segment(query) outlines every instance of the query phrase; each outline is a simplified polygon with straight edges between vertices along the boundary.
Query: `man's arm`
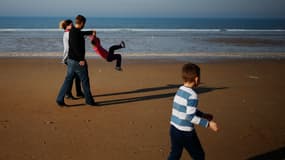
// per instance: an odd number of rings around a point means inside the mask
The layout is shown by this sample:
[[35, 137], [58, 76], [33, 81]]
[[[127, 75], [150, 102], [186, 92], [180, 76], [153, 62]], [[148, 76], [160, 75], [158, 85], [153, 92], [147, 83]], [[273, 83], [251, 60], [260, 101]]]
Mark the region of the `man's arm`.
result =
[[80, 32], [84, 35], [82, 36], [87, 36], [92, 35], [94, 31], [82, 31]]

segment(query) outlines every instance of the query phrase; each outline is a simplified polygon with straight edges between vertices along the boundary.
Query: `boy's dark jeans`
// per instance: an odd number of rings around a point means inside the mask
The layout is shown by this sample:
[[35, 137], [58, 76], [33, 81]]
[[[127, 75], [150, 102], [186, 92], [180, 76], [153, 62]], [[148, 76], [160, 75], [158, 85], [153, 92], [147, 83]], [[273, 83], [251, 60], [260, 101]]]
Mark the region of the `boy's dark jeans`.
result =
[[195, 130], [189, 132], [181, 131], [177, 129], [173, 126], [171, 125], [170, 129], [171, 149], [168, 159], [169, 160], [179, 160], [182, 154], [183, 148], [185, 148], [193, 159], [196, 160], [203, 160], [205, 159], [205, 155], [202, 147], [199, 140]]
[[107, 57], [107, 61], [110, 62], [114, 61], [112, 60], [117, 60], [116, 65], [116, 67], [121, 67], [121, 55], [119, 54], [114, 54], [114, 51], [122, 48], [122, 46], [120, 45], [114, 45], [109, 48], [109, 53]]

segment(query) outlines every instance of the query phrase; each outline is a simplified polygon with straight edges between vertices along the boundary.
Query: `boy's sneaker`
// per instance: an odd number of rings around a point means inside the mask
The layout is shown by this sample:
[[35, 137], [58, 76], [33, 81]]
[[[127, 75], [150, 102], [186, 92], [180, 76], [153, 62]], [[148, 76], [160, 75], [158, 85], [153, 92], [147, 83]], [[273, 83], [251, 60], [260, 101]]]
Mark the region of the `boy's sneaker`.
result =
[[120, 67], [115, 67], [115, 70], [120, 71], [122, 71], [122, 68]]
[[121, 44], [120, 44], [122, 48], [123, 48], [127, 47], [125, 46], [125, 42], [123, 41], [121, 41]]

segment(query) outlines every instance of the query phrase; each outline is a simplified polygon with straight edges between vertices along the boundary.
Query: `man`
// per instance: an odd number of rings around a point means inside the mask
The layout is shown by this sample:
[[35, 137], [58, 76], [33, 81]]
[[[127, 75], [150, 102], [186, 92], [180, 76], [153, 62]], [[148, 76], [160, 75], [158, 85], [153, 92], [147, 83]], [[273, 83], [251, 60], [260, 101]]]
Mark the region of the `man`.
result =
[[75, 23], [75, 27], [72, 28], [69, 33], [69, 46], [68, 59], [67, 61], [68, 65], [67, 74], [64, 82], [61, 88], [57, 97], [56, 102], [60, 107], [66, 106], [64, 99], [65, 94], [68, 88], [72, 83], [73, 78], [74, 74], [77, 74], [81, 80], [85, 96], [86, 104], [93, 106], [97, 105], [94, 100], [91, 93], [88, 72], [87, 64], [85, 58], [85, 41], [84, 36], [93, 34], [93, 31], [82, 31], [80, 30], [84, 28], [86, 22], [86, 18], [81, 15], [77, 15]]

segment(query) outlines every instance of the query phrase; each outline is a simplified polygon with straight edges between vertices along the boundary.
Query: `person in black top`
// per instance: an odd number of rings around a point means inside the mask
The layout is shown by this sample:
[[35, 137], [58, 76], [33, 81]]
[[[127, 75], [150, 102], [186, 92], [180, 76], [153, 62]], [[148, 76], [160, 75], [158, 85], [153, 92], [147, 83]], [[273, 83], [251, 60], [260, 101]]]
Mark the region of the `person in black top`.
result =
[[93, 106], [97, 105], [94, 100], [91, 93], [90, 89], [90, 85], [88, 73], [88, 67], [85, 58], [85, 41], [84, 36], [91, 35], [93, 34], [93, 31], [82, 31], [80, 30], [84, 28], [86, 22], [86, 18], [81, 15], [77, 15], [75, 23], [75, 27], [72, 28], [69, 33], [69, 48], [67, 64], [68, 64], [67, 74], [64, 82], [61, 88], [57, 97], [56, 102], [59, 106], [66, 106], [65, 102], [64, 101], [64, 96], [68, 88], [71, 84], [74, 76], [75, 74], [78, 75], [82, 83], [83, 88], [86, 102], [86, 104]]

